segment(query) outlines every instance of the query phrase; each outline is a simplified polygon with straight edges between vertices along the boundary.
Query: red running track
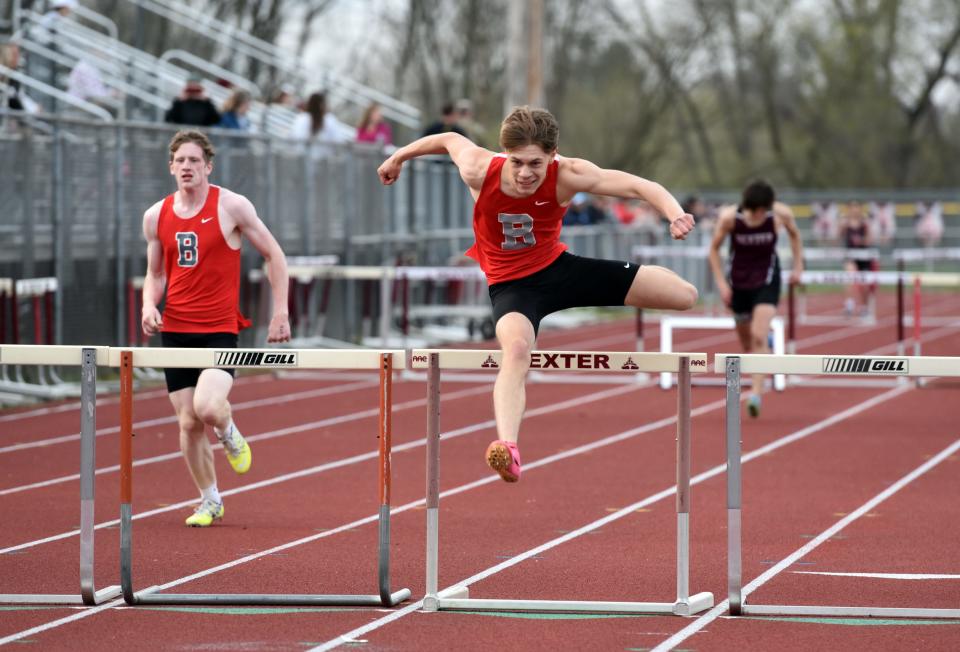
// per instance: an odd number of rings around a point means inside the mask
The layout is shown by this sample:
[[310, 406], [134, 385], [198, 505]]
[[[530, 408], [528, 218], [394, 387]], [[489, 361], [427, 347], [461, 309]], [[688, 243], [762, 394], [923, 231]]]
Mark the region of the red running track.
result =
[[[441, 460], [441, 515], [441, 587], [483, 574], [471, 587], [473, 597], [671, 601], [674, 597], [674, 429], [675, 394], [652, 387], [531, 383], [523, 434], [524, 480], [514, 487], [492, 479], [481, 459], [492, 432], [489, 382], [443, 384]], [[140, 392], [135, 408], [134, 577], [137, 587], [167, 583], [173, 592], [373, 592], [376, 580], [376, 381], [244, 378], [233, 393], [238, 423], [253, 442], [255, 464], [249, 475], [234, 476], [220, 453], [216, 461], [228, 512], [222, 526], [194, 531], [181, 526], [195, 497], [178, 452], [170, 406], [163, 391]], [[664, 617], [562, 617], [421, 612], [412, 607], [423, 594], [425, 386], [406, 381], [395, 383], [394, 452], [393, 584], [412, 588], [414, 600], [398, 609], [274, 608], [125, 608], [120, 602], [97, 608], [4, 608], [0, 613], [0, 641], [9, 636], [52, 650], [110, 645], [138, 649], [239, 649], [302, 650], [332, 642], [367, 649], [652, 649], [701, 620]], [[765, 399], [762, 419], [744, 425], [744, 491], [744, 580], [753, 580], [959, 438], [956, 386], [942, 381], [918, 390], [793, 388]], [[954, 544], [960, 537], [957, 455], [953, 455], [756, 589], [749, 602], [897, 605], [957, 608], [958, 579], [894, 580], [807, 573], [924, 573], [960, 576]], [[0, 535], [0, 592], [75, 592], [77, 584], [77, 454], [75, 408], [0, 414], [0, 510], [7, 525]], [[720, 616], [677, 643], [677, 649], [958, 649], [958, 623], [923, 624], [795, 619], [728, 618]], [[721, 390], [699, 386], [694, 392], [691, 591], [712, 591], [719, 603], [726, 597], [726, 525]], [[99, 587], [117, 582], [118, 550], [117, 404], [102, 399], [98, 411], [96, 572]], [[798, 353], [892, 353], [892, 304], [881, 295], [881, 318], [877, 328], [802, 328]], [[544, 334], [539, 346], [556, 349], [632, 350], [634, 344], [629, 320]], [[731, 332], [677, 332], [677, 347], [715, 352], [736, 350]], [[958, 355], [957, 326], [925, 329], [924, 354]], [[924, 299], [929, 314], [960, 315], [957, 299], [939, 294]], [[576, 529], [583, 534], [522, 561], [517, 557]], [[506, 561], [517, 563], [487, 577], [488, 570]], [[818, 296], [810, 309], [834, 309]], [[647, 349], [657, 340], [656, 329], [647, 329]], [[343, 643], [345, 634], [367, 642]]]

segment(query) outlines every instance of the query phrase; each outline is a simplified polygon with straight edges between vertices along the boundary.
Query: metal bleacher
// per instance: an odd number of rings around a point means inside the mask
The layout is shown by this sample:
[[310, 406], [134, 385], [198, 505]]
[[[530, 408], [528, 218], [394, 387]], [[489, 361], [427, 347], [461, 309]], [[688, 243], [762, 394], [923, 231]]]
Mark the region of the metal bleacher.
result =
[[312, 74], [291, 52], [255, 37], [209, 14], [177, 1], [127, 0], [140, 11], [148, 11], [181, 28], [188, 29], [211, 40], [216, 49], [233, 54], [228, 68], [183, 49], [170, 49], [158, 57], [119, 40], [117, 26], [110, 18], [83, 6], [76, 6], [76, 19], [66, 18], [45, 26], [43, 15], [25, 8], [17, 12], [18, 29], [14, 37], [28, 57], [31, 66], [24, 73], [32, 79], [22, 82], [48, 109], [75, 108], [86, 115], [109, 120], [110, 113], [87, 103], [74, 102], [62, 92], [67, 74], [80, 60], [85, 61], [97, 69], [104, 84], [117, 94], [116, 116], [121, 119], [159, 121], [191, 76], [201, 75], [208, 96], [219, 107], [233, 91], [215, 81], [225, 80], [234, 88], [246, 90], [254, 97], [248, 117], [257, 130], [268, 135], [286, 137], [297, 112], [285, 106], [264, 103], [262, 90], [248, 78], [252, 61], [275, 72], [274, 78], [306, 90], [314, 85], [327, 91], [334, 103], [349, 103], [363, 107], [374, 101], [380, 103], [385, 116], [409, 128], [419, 129], [420, 114], [418, 109], [350, 79], [330, 73]]

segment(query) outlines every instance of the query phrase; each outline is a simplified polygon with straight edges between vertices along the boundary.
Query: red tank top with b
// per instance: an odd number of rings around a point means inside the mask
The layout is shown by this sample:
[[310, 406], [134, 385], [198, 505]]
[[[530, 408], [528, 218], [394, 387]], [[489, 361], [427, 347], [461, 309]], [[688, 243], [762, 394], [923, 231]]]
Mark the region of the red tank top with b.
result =
[[221, 232], [219, 209], [220, 187], [210, 185], [205, 203], [195, 216], [187, 218], [177, 215], [174, 210], [174, 194], [166, 197], [161, 207], [158, 222], [158, 236], [163, 252], [167, 284], [162, 331], [167, 332], [194, 333], [211, 333], [218, 332], [237, 333], [251, 324], [239, 312], [240, 250], [231, 248]]
[[778, 263], [776, 251], [777, 234], [773, 211], [768, 211], [764, 219], [759, 225], [753, 226], [749, 225], [742, 214], [738, 210], [734, 223], [730, 246], [730, 281], [733, 289], [754, 289], [769, 284], [777, 272]]
[[465, 254], [478, 261], [490, 285], [528, 276], [550, 265], [568, 247], [559, 240], [565, 207], [560, 205], [557, 199], [557, 184], [559, 164], [556, 157], [547, 167], [545, 178], [534, 194], [523, 198], [510, 197], [501, 191], [501, 173], [507, 158], [505, 154], [497, 154], [491, 160], [474, 209], [473, 225], [476, 242]]

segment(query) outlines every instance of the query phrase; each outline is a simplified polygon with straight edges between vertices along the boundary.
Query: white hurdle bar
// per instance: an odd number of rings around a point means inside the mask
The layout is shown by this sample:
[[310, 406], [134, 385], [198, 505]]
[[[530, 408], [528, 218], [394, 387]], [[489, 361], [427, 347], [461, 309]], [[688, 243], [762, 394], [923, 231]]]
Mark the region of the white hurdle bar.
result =
[[[673, 352], [673, 330], [682, 328], [691, 329], [733, 330], [735, 326], [735, 321], [733, 317], [710, 317], [670, 315], [666, 314], [661, 317], [660, 324], [660, 352], [665, 353]], [[774, 337], [772, 354], [777, 355], [785, 355], [785, 331], [783, 319], [777, 315], [771, 321], [771, 331]], [[673, 373], [663, 371], [660, 375], [660, 387], [668, 390], [673, 384]], [[775, 391], [783, 391], [786, 387], [786, 374], [775, 374], [773, 381]], [[700, 378], [697, 383], [722, 385], [722, 379], [712, 378]]]
[[690, 373], [701, 373], [707, 370], [706, 354], [700, 353], [676, 353], [668, 354], [635, 352], [535, 351], [531, 354], [545, 368], [560, 370], [588, 369], [609, 371], [678, 372], [677, 461], [677, 600], [670, 603], [607, 601], [488, 599], [469, 599], [469, 586], [459, 585], [440, 591], [438, 585], [439, 559], [439, 521], [440, 369], [498, 369], [501, 361], [500, 351], [487, 350], [445, 350], [425, 349], [412, 351], [412, 368], [428, 369], [426, 509], [427, 513], [426, 590], [423, 605], [424, 611], [453, 610], [546, 612], [554, 613], [669, 614], [688, 616], [713, 607], [713, 593], [704, 592], [689, 596], [690, 429]]
[[13, 345], [0, 345], [0, 365], [46, 365], [81, 366], [80, 395], [80, 594], [0, 594], [0, 603], [58, 604], [77, 605], [97, 605], [120, 595], [120, 586], [111, 586], [100, 590], [96, 589], [94, 578], [95, 486], [96, 414], [96, 371], [98, 365], [106, 365], [108, 360], [108, 347]]
[[726, 375], [727, 510], [728, 514], [728, 596], [731, 615], [767, 615], [924, 618], [960, 618], [960, 609], [938, 609], [903, 607], [788, 605], [748, 605], [743, 594], [742, 575], [742, 494], [740, 388], [741, 377], [757, 373], [774, 373], [831, 375], [906, 376], [922, 377], [933, 376], [960, 377], [960, 357], [849, 356], [839, 355], [790, 355], [778, 357], [763, 355], [739, 355], [718, 354], [715, 358], [715, 371]]
[[[120, 468], [121, 494], [120, 543], [121, 587], [124, 600], [128, 605], [149, 604], [228, 605], [308, 605], [395, 606], [411, 596], [410, 589], [390, 590], [390, 527], [392, 388], [392, 373], [405, 367], [404, 351], [350, 350], [140, 348], [111, 348], [108, 352], [108, 365], [120, 368], [121, 391], [120, 412]], [[175, 368], [340, 369], [380, 369], [380, 385], [378, 437], [379, 442], [378, 485], [380, 496], [378, 542], [378, 595], [335, 594], [170, 594], [158, 592], [156, 586], [135, 592], [132, 577], [133, 370], [135, 366]]]

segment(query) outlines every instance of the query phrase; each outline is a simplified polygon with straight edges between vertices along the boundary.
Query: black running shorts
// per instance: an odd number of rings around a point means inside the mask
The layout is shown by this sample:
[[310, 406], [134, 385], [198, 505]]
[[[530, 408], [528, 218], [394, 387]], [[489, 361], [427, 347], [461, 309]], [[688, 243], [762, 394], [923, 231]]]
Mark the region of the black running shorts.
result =
[[[201, 348], [234, 349], [238, 347], [238, 335], [233, 333], [187, 333], [161, 332], [161, 339], [163, 347], [178, 348]], [[164, 372], [169, 393], [190, 387], [195, 387], [203, 369], [197, 368], [165, 368]], [[234, 377], [235, 373], [234, 368], [222, 369]]]
[[508, 312], [519, 312], [530, 320], [536, 333], [543, 318], [547, 315], [560, 310], [575, 307], [591, 307], [622, 306], [639, 268], [637, 264], [628, 262], [587, 258], [564, 252], [546, 268], [525, 277], [497, 283], [488, 287], [492, 303], [495, 323]]
[[781, 289], [781, 279], [778, 269], [770, 283], [759, 288], [747, 289], [732, 289], [731, 309], [736, 321], [747, 321], [751, 319], [754, 307], [759, 304], [768, 304], [778, 306]]

